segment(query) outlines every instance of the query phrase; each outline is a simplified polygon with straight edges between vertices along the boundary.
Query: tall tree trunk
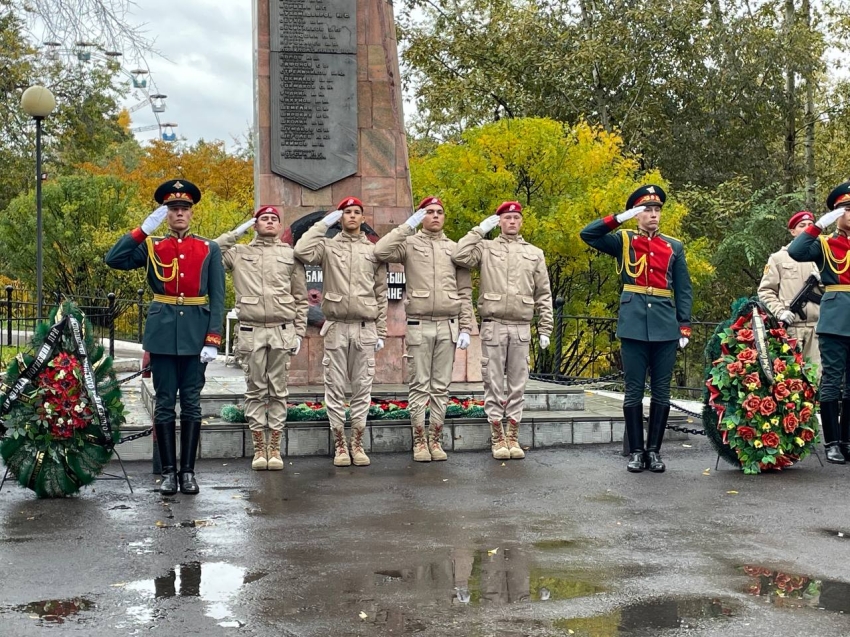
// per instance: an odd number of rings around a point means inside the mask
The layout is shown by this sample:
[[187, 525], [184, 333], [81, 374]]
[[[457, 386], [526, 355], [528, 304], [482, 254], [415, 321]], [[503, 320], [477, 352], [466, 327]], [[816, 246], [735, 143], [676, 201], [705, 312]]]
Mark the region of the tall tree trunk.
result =
[[[815, 160], [815, 122], [814, 99], [814, 64], [810, 61], [806, 64], [804, 77], [806, 88], [804, 147], [805, 157], [804, 169], [805, 173], [805, 205], [808, 210], [814, 211], [815, 207], [816, 185]], [[801, 8], [806, 27], [807, 41], [811, 39], [811, 10], [809, 0], [803, 0]]]
[[794, 191], [796, 131], [796, 116], [795, 71], [792, 61], [794, 23], [795, 19], [794, 0], [785, 0], [784, 25], [786, 53], [786, 77], [785, 88], [786, 110], [786, 127], [784, 149], [783, 190], [786, 194]]

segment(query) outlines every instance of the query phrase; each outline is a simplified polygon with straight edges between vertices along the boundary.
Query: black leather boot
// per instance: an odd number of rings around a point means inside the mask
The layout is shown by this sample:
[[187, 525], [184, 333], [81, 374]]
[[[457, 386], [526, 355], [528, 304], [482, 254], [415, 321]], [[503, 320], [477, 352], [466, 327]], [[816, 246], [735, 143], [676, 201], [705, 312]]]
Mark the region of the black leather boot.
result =
[[840, 420], [840, 428], [839, 447], [842, 454], [846, 461], [850, 461], [850, 399], [846, 399], [842, 401]]
[[840, 404], [838, 400], [832, 401], [822, 402], [820, 407], [822, 431], [826, 454], [826, 458], [828, 462], [836, 464], [845, 464], [845, 458], [841, 451], [839, 444], [839, 414]]
[[176, 443], [175, 422], [170, 422], [166, 423], [154, 423], [157, 440], [157, 446], [161, 463], [161, 471], [162, 479], [159, 490], [162, 495], [172, 495], [176, 494], [178, 488], [177, 484], [176, 467]]
[[651, 471], [660, 473], [665, 471], [666, 467], [660, 456], [660, 450], [669, 415], [670, 409], [670, 405], [662, 405], [650, 402], [650, 411], [647, 446], [647, 469]]
[[200, 491], [194, 476], [194, 469], [200, 435], [201, 421], [181, 421], [181, 457], [179, 479], [180, 477], [180, 490], [182, 494], [194, 495]]
[[629, 460], [627, 464], [627, 470], [630, 472], [641, 472], [645, 469], [644, 462], [644, 454], [643, 409], [641, 404], [632, 406], [624, 406], [623, 410], [625, 421], [625, 427], [626, 433], [629, 443]]

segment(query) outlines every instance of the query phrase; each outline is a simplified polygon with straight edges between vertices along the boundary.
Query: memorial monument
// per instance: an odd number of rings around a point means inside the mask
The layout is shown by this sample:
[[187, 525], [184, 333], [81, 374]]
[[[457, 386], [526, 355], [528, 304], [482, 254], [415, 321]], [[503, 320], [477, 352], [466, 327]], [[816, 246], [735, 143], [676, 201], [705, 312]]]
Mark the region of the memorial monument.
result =
[[[392, 2], [387, 0], [253, 0], [254, 21], [255, 171], [255, 203], [277, 205], [283, 212], [285, 226], [316, 210], [332, 210], [344, 196], [356, 196], [364, 202], [366, 222], [382, 236], [408, 218], [413, 210]], [[375, 383], [402, 383], [405, 316], [401, 300], [389, 300], [387, 345], [377, 356]], [[322, 342], [315, 327], [310, 327], [300, 354], [291, 360], [290, 385], [322, 384]], [[480, 346], [476, 337], [467, 352], [457, 351], [454, 373], [455, 381], [480, 381]]]

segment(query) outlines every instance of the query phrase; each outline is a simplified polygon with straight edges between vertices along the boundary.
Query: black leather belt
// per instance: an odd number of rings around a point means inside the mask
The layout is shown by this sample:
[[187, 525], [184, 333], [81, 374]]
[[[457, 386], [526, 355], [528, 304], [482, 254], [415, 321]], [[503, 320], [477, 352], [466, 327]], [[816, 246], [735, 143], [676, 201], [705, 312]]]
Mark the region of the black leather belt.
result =
[[[253, 332], [254, 328], [253, 326], [241, 326], [240, 324], [239, 331]], [[280, 324], [280, 327], [285, 328], [287, 327], [288, 323], [284, 322], [285, 323]]]
[[492, 319], [484, 318], [486, 319], [482, 319], [482, 323], [494, 322], [493, 321]]
[[409, 321], [411, 320], [407, 321], [407, 325], [420, 325], [420, 322], [418, 321]]

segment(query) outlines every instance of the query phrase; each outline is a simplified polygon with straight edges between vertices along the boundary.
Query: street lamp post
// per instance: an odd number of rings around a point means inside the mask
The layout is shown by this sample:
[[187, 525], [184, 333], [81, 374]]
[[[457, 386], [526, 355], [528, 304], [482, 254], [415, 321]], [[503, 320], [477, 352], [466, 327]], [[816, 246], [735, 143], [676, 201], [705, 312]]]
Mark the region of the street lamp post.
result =
[[56, 105], [55, 98], [51, 91], [44, 87], [35, 85], [28, 88], [23, 94], [21, 100], [21, 106], [24, 111], [35, 120], [36, 124], [36, 226], [36, 276], [37, 310], [38, 316], [41, 317], [43, 297], [43, 263], [42, 228], [43, 224], [42, 215], [42, 160], [41, 129], [44, 118], [51, 114]]

